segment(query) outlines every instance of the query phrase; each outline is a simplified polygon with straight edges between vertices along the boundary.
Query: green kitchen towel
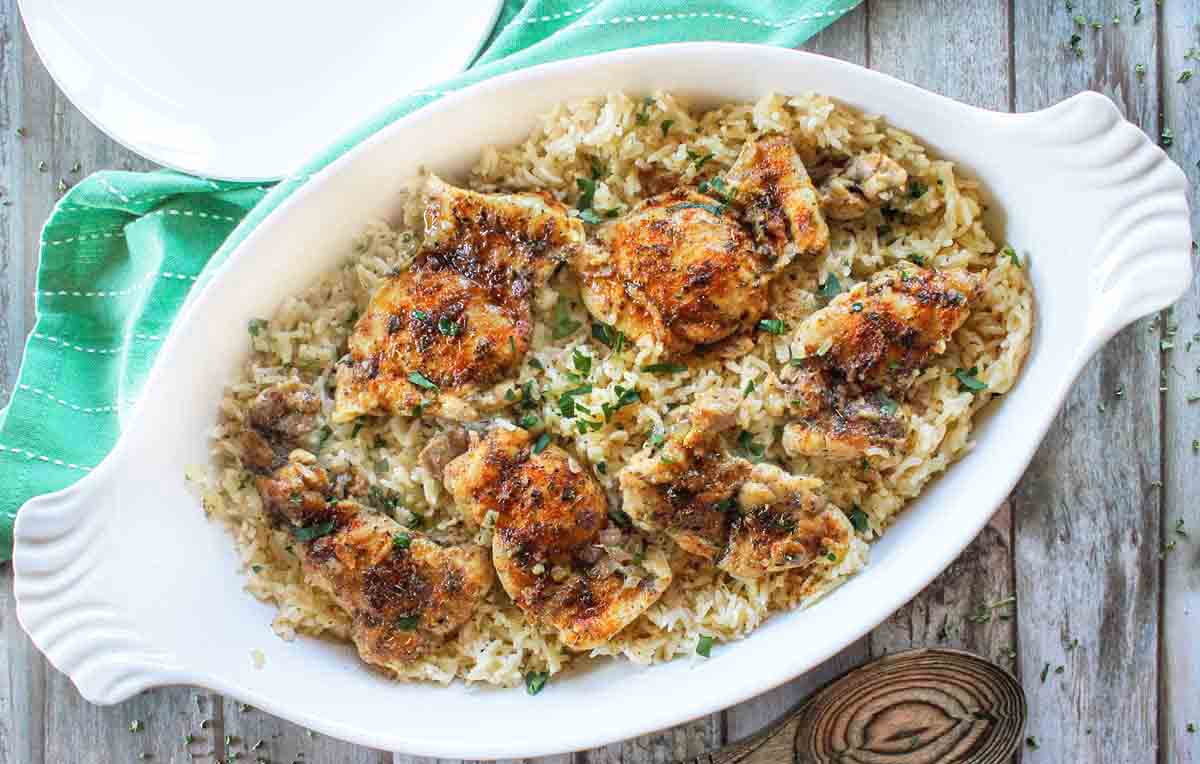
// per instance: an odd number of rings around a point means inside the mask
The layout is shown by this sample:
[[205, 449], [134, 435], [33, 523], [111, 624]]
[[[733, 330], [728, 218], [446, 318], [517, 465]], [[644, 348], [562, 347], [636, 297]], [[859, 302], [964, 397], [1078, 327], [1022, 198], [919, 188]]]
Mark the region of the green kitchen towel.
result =
[[172, 172], [99, 172], [80, 182], [56, 205], [42, 233], [36, 300], [37, 323], [27, 342], [18, 381], [7, 407], [0, 416], [0, 562], [11, 556], [13, 520], [19, 507], [31, 497], [66, 487], [85, 475], [111, 450], [173, 320], [189, 293], [257, 224], [310, 177], [353, 146], [395, 120], [450, 92], [490, 77], [544, 62], [632, 47], [669, 42], [712, 40], [760, 43], [795, 47], [855, 7], [858, 0], [507, 0], [493, 36], [472, 66], [462, 75], [405, 98], [345, 136], [301, 170], [272, 186], [214, 181]]

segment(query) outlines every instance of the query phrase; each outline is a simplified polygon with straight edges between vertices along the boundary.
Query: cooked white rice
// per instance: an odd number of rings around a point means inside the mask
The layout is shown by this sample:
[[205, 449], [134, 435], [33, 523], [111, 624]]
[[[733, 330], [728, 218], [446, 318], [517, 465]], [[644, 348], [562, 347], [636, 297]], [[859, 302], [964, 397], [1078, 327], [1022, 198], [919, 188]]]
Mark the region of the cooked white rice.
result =
[[[497, 398], [531, 380], [542, 396], [539, 413], [548, 431], [582, 458], [606, 470], [593, 472], [617, 502], [617, 475], [653, 433], [670, 432], [696, 394], [711, 388], [751, 389], [739, 411], [739, 423], [765, 450], [765, 458], [797, 473], [821, 477], [827, 497], [847, 512], [860, 507], [870, 519], [844, 559], [744, 582], [676, 551], [674, 583], [658, 603], [594, 655], [621, 655], [642, 664], [693, 653], [702, 635], [722, 641], [743, 637], [775, 612], [806, 606], [867, 564], [867, 544], [926, 483], [969, 449], [973, 413], [1015, 383], [1030, 341], [1034, 311], [1029, 283], [1015, 256], [1003, 256], [984, 228], [978, 185], [956, 174], [953, 163], [932, 157], [913, 137], [816, 94], [776, 96], [699, 113], [669, 93], [645, 99], [618, 94], [565, 103], [542, 117], [539, 128], [520, 146], [485, 149], [470, 178], [456, 179], [477, 190], [546, 190], [573, 207], [579, 193], [576, 180], [598, 173], [593, 208], [624, 211], [644, 196], [643, 179], [656, 170], [694, 183], [727, 170], [745, 141], [767, 131], [790, 134], [809, 168], [868, 151], [882, 151], [905, 167], [916, 190], [891, 204], [901, 215], [872, 210], [863, 220], [831, 223], [831, 252], [817, 261], [798, 259], [772, 284], [773, 314], [784, 314], [790, 327], [821, 305], [814, 291], [831, 273], [847, 288], [902, 260], [988, 272], [983, 296], [944, 354], [922, 373], [901, 407], [911, 426], [905, 449], [860, 464], [788, 457], [779, 444], [787, 405], [777, 374], [789, 357], [788, 337], [759, 334], [755, 350], [735, 360], [690, 361], [687, 373], [660, 376], [639, 371], [657, 352], [649, 340], [617, 355], [590, 338], [576, 285], [565, 268], [539, 296], [533, 354], [545, 371], [530, 365], [492, 392]], [[323, 391], [325, 418], [332, 411], [332, 373], [356, 318], [387, 273], [410, 262], [420, 239], [420, 206], [411, 198], [398, 200], [394, 222], [370, 222], [348, 251], [343, 265], [282, 305], [269, 322], [252, 326], [252, 353], [223, 400], [213, 442], [214, 466], [193, 476], [202, 486], [204, 510], [230, 528], [243, 555], [248, 592], [279, 607], [273, 628], [286, 640], [298, 633], [348, 639], [349, 619], [327, 596], [305, 582], [288, 533], [268, 523], [249, 473], [241, 464], [236, 436], [257, 392], [273, 384], [298, 378]], [[436, 652], [410, 665], [400, 678], [516, 685], [530, 671], [556, 672], [584, 658], [568, 652], [553, 633], [529, 624], [498, 585], [472, 621]], [[404, 499], [400, 513], [417, 512], [432, 533], [449, 532], [460, 522], [442, 487], [420, 464], [416, 454], [443, 425], [430, 418], [391, 417], [328, 426], [312, 438], [321, 461], [334, 472], [353, 464]], [[614, 401], [616, 383], [644, 392], [635, 416], [583, 434], [557, 410], [557, 393], [569, 387], [575, 349], [591, 355], [593, 392], [577, 400], [590, 408]], [[581, 329], [565, 340], [552, 341], [548, 324], [559, 297], [566, 298]], [[953, 371], [975, 367], [987, 391], [963, 392]]]

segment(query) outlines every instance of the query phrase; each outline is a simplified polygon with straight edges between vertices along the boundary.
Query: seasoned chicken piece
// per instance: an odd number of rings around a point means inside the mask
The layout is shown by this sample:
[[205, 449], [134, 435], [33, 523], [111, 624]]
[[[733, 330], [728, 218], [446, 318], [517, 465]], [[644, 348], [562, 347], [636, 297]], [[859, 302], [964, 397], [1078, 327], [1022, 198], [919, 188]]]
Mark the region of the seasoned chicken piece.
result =
[[839, 562], [845, 555], [853, 537], [853, 529], [844, 514], [814, 491], [823, 484], [819, 479], [792, 475], [772, 465], [758, 463], [738, 491], [737, 508], [731, 523], [728, 543], [717, 565], [738, 578], [753, 578], [788, 569]]
[[982, 276], [958, 269], [938, 271], [908, 266], [882, 271], [811, 315], [797, 328], [791, 347], [797, 360], [780, 375], [789, 390], [794, 412], [802, 419], [786, 428], [783, 443], [789, 454], [853, 459], [873, 448], [891, 449], [905, 438], [906, 427], [895, 415], [896, 404], [865, 398], [879, 391], [902, 391], [920, 370], [944, 350], [951, 334], [965, 321], [982, 285]]
[[437, 480], [442, 480], [445, 466], [467, 450], [469, 446], [468, 431], [461, 427], [452, 427], [430, 439], [419, 455], [419, 461], [428, 473]]
[[739, 398], [734, 391], [723, 391], [697, 400], [693, 406], [690, 430], [667, 439], [659, 453], [645, 453], [634, 459], [619, 475], [624, 511], [644, 530], [665, 532], [685, 551], [709, 560], [717, 560], [727, 544], [737, 493], [753, 469], [750, 461], [726, 455], [717, 437], [734, 425]]
[[904, 443], [908, 430], [907, 424], [898, 414], [894, 403], [890, 406], [860, 398], [845, 404], [837, 403], [811, 411], [807, 416], [786, 426], [782, 436], [783, 449], [791, 456], [814, 456], [832, 459], [856, 459], [881, 450], [890, 453]]
[[821, 254], [828, 247], [829, 232], [820, 210], [817, 193], [805, 167], [789, 138], [782, 135], [769, 135], [745, 144], [737, 159], [724, 178], [742, 218], [754, 233], [756, 243], [773, 259], [772, 270], [781, 270], [798, 254], [808, 256]]
[[320, 398], [310, 385], [294, 381], [276, 384], [261, 391], [252, 403], [249, 410], [250, 423], [265, 434], [281, 438], [296, 439], [317, 428], [316, 415], [321, 409]]
[[854, 157], [842, 171], [829, 177], [822, 185], [820, 191], [821, 207], [825, 214], [835, 220], [844, 221], [860, 218], [872, 207], [891, 201], [898, 190], [904, 188], [908, 180], [907, 172], [894, 160], [878, 152], [872, 152]]
[[349, 340], [350, 358], [338, 368], [334, 421], [345, 422], [363, 414], [407, 414], [418, 408], [453, 419], [468, 420], [479, 416], [470, 399], [473, 393], [504, 378], [518, 368], [532, 340], [532, 297], [548, 280], [557, 266], [583, 242], [583, 226], [560, 203], [537, 194], [483, 194], [456, 188], [431, 175], [427, 180], [423, 248], [410, 267], [395, 274], [375, 293]]
[[582, 278], [583, 303], [592, 315], [634, 338], [650, 335], [661, 342], [670, 356], [690, 352], [695, 346], [715, 342], [754, 325], [766, 310], [767, 261], [756, 255], [749, 236], [717, 199], [682, 189], [646, 199], [624, 217], [603, 225], [595, 231], [599, 247], [588, 247], [575, 262]]
[[238, 437], [243, 465], [256, 472], [266, 473], [286, 462], [286, 453], [304, 436], [316, 429], [321, 405], [320, 398], [311, 386], [297, 381], [291, 381], [276, 384], [261, 391], [250, 405], [247, 420], [248, 427]]
[[843, 514], [814, 491], [822, 485], [820, 480], [792, 475], [772, 465], [758, 464], [722, 453], [718, 435], [736, 424], [737, 394], [729, 390], [699, 398], [693, 406], [690, 430], [667, 440], [659, 454], [644, 454], [630, 463], [619, 475], [626, 513], [643, 529], [666, 532], [684, 551], [709, 560], [736, 577], [753, 578], [788, 569], [842, 558], [853, 534]]
[[495, 524], [492, 536], [493, 561], [503, 588], [530, 619], [557, 630], [565, 644], [576, 651], [592, 648], [612, 638], [663, 595], [672, 578], [663, 553], [651, 549], [644, 564], [646, 575], [634, 580], [607, 548], [623, 547], [631, 537], [609, 521], [607, 496], [593, 478], [563, 450], [553, 444], [534, 454], [532, 437], [526, 432], [497, 429], [481, 439], [475, 435], [470, 450], [450, 463], [445, 469], [444, 484], [465, 516], [477, 525]]
[[266, 510], [276, 521], [288, 525], [296, 537], [306, 582], [327, 592], [352, 618], [351, 636], [365, 662], [395, 670], [428, 652], [465, 623], [488, 594], [494, 580], [485, 549], [475, 546], [441, 546], [422, 534], [410, 531], [385, 515], [370, 511], [352, 500], [336, 500], [328, 475], [310, 454], [294, 452], [291, 461], [271, 475], [258, 478], [257, 486]]

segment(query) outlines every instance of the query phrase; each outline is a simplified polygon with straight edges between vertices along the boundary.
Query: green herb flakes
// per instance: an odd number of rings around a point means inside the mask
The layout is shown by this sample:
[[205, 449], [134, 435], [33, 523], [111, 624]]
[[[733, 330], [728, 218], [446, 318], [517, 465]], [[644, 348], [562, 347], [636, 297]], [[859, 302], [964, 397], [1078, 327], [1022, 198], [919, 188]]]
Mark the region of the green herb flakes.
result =
[[1012, 247], [1006, 245], [1001, 251], [1001, 257], [1008, 257], [1016, 267], [1020, 268], [1022, 264], [1018, 255]]
[[898, 402], [884, 393], [880, 392], [876, 396], [881, 412], [887, 416], [894, 416], [898, 410]]
[[783, 335], [786, 331], [786, 323], [780, 319], [763, 319], [758, 322], [758, 327], [760, 330], [773, 335]]
[[410, 315], [414, 320], [424, 322], [428, 321], [430, 317], [428, 313], [424, 311], [418, 310], [413, 310]]
[[461, 332], [462, 327], [459, 323], [447, 317], [444, 316], [439, 319], [437, 326], [440, 333], [445, 336], [450, 337], [458, 336]]
[[746, 384], [743, 390], [743, 398], [748, 397], [755, 389], [755, 381], [751, 378]]
[[629, 515], [620, 509], [614, 508], [610, 508], [607, 513], [609, 518], [612, 523], [622, 529], [628, 529], [632, 528], [632, 520]]
[[1192, 79], [1193, 75], [1193, 70], [1185, 70], [1180, 73], [1177, 79], [1177, 83], [1186, 83]]
[[835, 275], [830, 273], [824, 282], [819, 285], [818, 294], [829, 301], [842, 291], [841, 284]]
[[320, 429], [318, 435], [318, 442], [317, 447], [318, 451], [322, 448], [332, 435], [332, 429], [327, 425], [323, 425]]
[[909, 198], [914, 200], [919, 199], [928, 191], [928, 186], [918, 181], [914, 180], [909, 183], [908, 194]]
[[590, 374], [592, 366], [592, 357], [575, 348], [572, 355], [573, 366], [578, 373], [585, 376]]
[[591, 325], [591, 337], [611, 349], [615, 352], [619, 352], [623, 349], [625, 341], [625, 335], [610, 325], [600, 322], [596, 322]]
[[722, 216], [725, 210], [725, 205], [721, 204], [708, 204], [693, 202], [685, 202], [668, 207], [668, 212], [676, 212], [688, 209], [699, 209], [704, 210], [717, 217]]
[[525, 413], [517, 423], [524, 429], [529, 430], [535, 429], [540, 423], [540, 417], [533, 413]]
[[666, 119], [660, 124], [660, 128], [664, 139], [668, 134], [674, 122], [672, 119]]
[[650, 123], [650, 115], [649, 110], [654, 104], [654, 98], [650, 97], [645, 97], [642, 102], [642, 106], [638, 113], [635, 116], [636, 124], [639, 126], [644, 126]]
[[762, 461], [765, 451], [765, 447], [755, 441], [751, 432], [743, 430], [739, 433], [737, 440], [740, 453], [751, 461], [756, 463]]
[[268, 324], [267, 320], [259, 318], [254, 318], [249, 320], [248, 325], [248, 332], [253, 337], [257, 337]]
[[576, 208], [581, 211], [591, 209], [593, 205], [594, 197], [596, 189], [596, 181], [590, 178], [577, 178], [576, 183], [580, 193], [579, 197], [576, 204]]
[[644, 372], [660, 374], [674, 374], [687, 371], [687, 366], [683, 364], [669, 363], [656, 363], [642, 366], [641, 370]]
[[702, 635], [698, 641], [695, 650], [696, 654], [706, 658], [710, 657], [714, 641], [713, 637], [708, 635]]
[[311, 541], [329, 534], [335, 529], [336, 522], [333, 518], [329, 520], [304, 527], [292, 527], [292, 535], [298, 540], [304, 542]]
[[959, 380], [959, 392], [979, 392], [987, 389], [987, 385], [976, 377], [978, 371], [977, 367], [971, 367], [970, 369], [964, 370], [960, 368], [955, 370], [954, 375]]
[[545, 450], [545, 448], [551, 443], [551, 436], [547, 433], [543, 432], [537, 439], [531, 449], [533, 454], [538, 454]]
[[1032, 736], [1028, 736], [1025, 741], [1027, 746], [1032, 750], [1036, 750], [1040, 747], [1036, 737]]
[[398, 617], [395, 623], [396, 627], [402, 630], [409, 631], [415, 630], [419, 624], [420, 619], [419, 615], [412, 614]]
[[553, 322], [551, 326], [552, 336], [554, 340], [561, 340], [573, 334], [581, 327], [582, 323], [570, 317], [570, 302], [565, 298], [560, 296], [554, 307]]
[[532, 697], [538, 694], [544, 689], [549, 677], [549, 672], [529, 672], [525, 677], [526, 692]]
[[413, 371], [408, 376], [409, 382], [421, 388], [435, 391], [439, 390], [439, 386], [422, 373], [418, 371]]
[[398, 550], [406, 550], [411, 546], [412, 538], [408, 533], [401, 532], [395, 534], [392, 539], [393, 545], [393, 549]]
[[602, 475], [607, 475], [607, 463], [604, 461], [600, 461], [595, 464], [595, 468], [598, 473]]
[[867, 531], [870, 527], [869, 516], [856, 505], [855, 505], [848, 518], [854, 530], [861, 533]]

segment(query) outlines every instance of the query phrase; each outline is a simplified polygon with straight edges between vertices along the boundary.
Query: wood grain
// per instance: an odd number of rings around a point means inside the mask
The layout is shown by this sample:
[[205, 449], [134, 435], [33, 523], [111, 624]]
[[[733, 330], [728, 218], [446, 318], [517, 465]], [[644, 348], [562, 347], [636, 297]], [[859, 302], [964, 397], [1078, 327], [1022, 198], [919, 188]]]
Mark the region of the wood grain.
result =
[[[1175, 346], [1163, 357], [1169, 373], [1164, 405], [1163, 476], [1162, 502], [1163, 590], [1161, 618], [1161, 684], [1158, 734], [1163, 761], [1187, 764], [1200, 761], [1200, 732], [1188, 732], [1188, 724], [1200, 727], [1200, 640], [1196, 639], [1200, 620], [1200, 515], [1195, 500], [1200, 494], [1200, 456], [1192, 444], [1200, 435], [1200, 401], [1190, 402], [1189, 398], [1200, 393], [1200, 288], [1195, 284], [1168, 315], [1163, 327], [1164, 337]], [[1200, 203], [1195, 190], [1200, 187], [1200, 130], [1196, 130], [1196, 115], [1200, 113], [1200, 60], [1183, 58], [1187, 52], [1200, 46], [1200, 0], [1176, 1], [1163, 6], [1161, 28], [1162, 94], [1164, 121], [1176, 135], [1168, 152], [1183, 168], [1190, 179], [1193, 231], [1200, 231]], [[1196, 72], [1191, 83], [1177, 81], [1184, 70]]]
[[[1159, 331], [1144, 320], [1115, 337], [1085, 369], [1015, 494], [1015, 550], [1022, 678], [1034, 714], [1028, 731], [1039, 748], [1028, 753], [1039, 761], [1078, 761], [1151, 762], [1157, 760], [1157, 713], [1160, 493], [1155, 483], [1160, 477]], [[1106, 14], [1102, 29], [1078, 28], [1061, 3], [1015, 0], [1015, 18], [1021, 19], [1015, 39], [1015, 103], [1019, 111], [1040, 109], [1087, 88], [1110, 95], [1130, 120], [1157, 136], [1156, 3], [1144, 2], [1141, 22], [1134, 24], [1128, 7], [1121, 25], [1113, 25]], [[1037, 242], [1014, 242], [1032, 251], [1032, 268], [1037, 272]], [[1072, 33], [1081, 35], [1079, 57], [1067, 48]], [[1139, 63], [1148, 69], [1143, 82], [1136, 74]]]
[[[809, 675], [743, 705], [663, 733], [593, 751], [541, 760], [545, 764], [643, 764], [684, 760], [751, 734], [796, 705], [814, 686], [875, 654], [939, 644], [969, 648], [1004, 663], [1017, 651], [1015, 666], [1032, 702], [1030, 732], [1040, 748], [1025, 750], [1030, 761], [1198, 761], [1200, 737], [1185, 728], [1200, 721], [1200, 649], [1195, 638], [1200, 598], [1200, 518], [1193, 503], [1200, 490], [1191, 442], [1200, 436], [1200, 403], [1188, 404], [1186, 395], [1200, 393], [1199, 357], [1184, 347], [1199, 327], [1200, 293], [1195, 286], [1168, 321], [1142, 325], [1117, 337], [1088, 368], [1021, 486], [972, 546], [918, 598], [861, 641]], [[1200, 43], [1200, 0], [1174, 0], [1143, 0], [1143, 19], [1136, 25], [1127, 0], [1076, 0], [1077, 10], [1106, 20], [1103, 30], [1082, 29], [1081, 59], [1066, 50], [1075, 25], [1059, 0], [870, 0], [806, 45], [806, 49], [865, 64], [959, 99], [990, 108], [1037, 109], [1090, 86], [1112, 95], [1130, 117], [1156, 135], [1160, 107], [1174, 132], [1172, 154], [1189, 172], [1195, 189], [1200, 142], [1200, 76], [1189, 85], [1175, 83], [1185, 50]], [[270, 762], [386, 762], [392, 755], [345, 745], [220, 698], [181, 689], [153, 691], [114, 708], [93, 709], [32, 648], [13, 617], [10, 569], [0, 569], [0, 627], [6, 671], [0, 674], [0, 764], [131, 761], [144, 751], [156, 761], [191, 761], [181, 745], [187, 728], [212, 720], [190, 753], [243, 754], [236, 761], [255, 761], [249, 747], [262, 738]], [[32, 316], [37, 237], [62, 180], [71, 183], [94, 169], [146, 167], [87, 123], [53, 87], [20, 26], [13, 0], [0, 0], [0, 205], [0, 258], [0, 399], [11, 387]], [[1159, 356], [1167, 325], [1177, 325], [1174, 350]], [[1174, 540], [1177, 548], [1159, 561], [1159, 545]], [[1168, 372], [1167, 391], [1158, 391], [1160, 367]], [[995, 606], [1015, 593], [1020, 607]], [[396, 764], [430, 764], [397, 754]], [[127, 725], [136, 718], [146, 729], [132, 734]], [[1173, 533], [1180, 517], [1190, 539]], [[1147, 66], [1145, 82], [1138, 81], [1134, 66]]]

